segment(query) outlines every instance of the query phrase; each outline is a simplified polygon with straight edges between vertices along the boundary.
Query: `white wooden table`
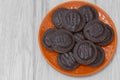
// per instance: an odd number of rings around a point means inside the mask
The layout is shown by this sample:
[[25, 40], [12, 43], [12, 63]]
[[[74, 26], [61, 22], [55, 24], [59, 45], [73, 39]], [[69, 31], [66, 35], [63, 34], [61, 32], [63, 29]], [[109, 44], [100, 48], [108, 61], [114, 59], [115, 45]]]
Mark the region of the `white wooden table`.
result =
[[[68, 1], [66, 0], [0, 0], [0, 80], [120, 80], [120, 44], [118, 41], [118, 45], [116, 53], [113, 59], [109, 65], [105, 69], [98, 73], [94, 75], [86, 77], [72, 77], [64, 75], [60, 73], [54, 69], [49, 65], [48, 64], [43, 57], [39, 49], [38, 40], [38, 36], [39, 24], [40, 26], [42, 20], [48, 11], [49, 11], [54, 7], [60, 3]], [[86, 0], [88, 1], [98, 5], [100, 7], [108, 13], [114, 22], [116, 26], [118, 34], [118, 40], [119, 42], [120, 34], [120, 0]]]

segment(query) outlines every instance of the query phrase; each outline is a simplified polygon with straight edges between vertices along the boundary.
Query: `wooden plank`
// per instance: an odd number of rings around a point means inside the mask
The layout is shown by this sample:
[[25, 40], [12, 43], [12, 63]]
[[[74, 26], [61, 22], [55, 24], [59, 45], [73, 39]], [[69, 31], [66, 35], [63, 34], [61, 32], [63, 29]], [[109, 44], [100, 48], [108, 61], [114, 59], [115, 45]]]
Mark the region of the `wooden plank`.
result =
[[0, 80], [33, 80], [33, 45], [33, 1], [31, 0], [0, 0]]

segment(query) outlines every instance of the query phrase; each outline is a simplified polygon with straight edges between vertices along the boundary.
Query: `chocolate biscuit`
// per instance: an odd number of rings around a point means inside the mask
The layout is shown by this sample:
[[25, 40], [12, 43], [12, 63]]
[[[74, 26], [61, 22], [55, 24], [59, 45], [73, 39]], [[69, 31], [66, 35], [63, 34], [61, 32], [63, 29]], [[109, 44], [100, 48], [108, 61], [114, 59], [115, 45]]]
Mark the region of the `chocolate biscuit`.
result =
[[59, 54], [57, 60], [59, 66], [60, 64], [60, 67], [66, 70], [73, 70], [77, 68], [80, 64], [76, 62], [75, 58], [74, 57], [72, 52], [67, 52], [69, 53]]
[[75, 42], [73, 37], [72, 33], [69, 32], [65, 30], [61, 29], [57, 30], [52, 36], [52, 46], [56, 52], [63, 53], [70, 51], [73, 47]]
[[74, 9], [72, 9], [67, 12], [66, 13], [64, 17], [63, 16], [63, 20], [64, 26], [63, 25], [64, 29], [65, 29], [72, 32], [77, 32], [83, 29], [83, 28], [85, 24], [84, 18], [80, 15], [78, 11]]
[[96, 9], [90, 6], [86, 5], [83, 6], [78, 9], [78, 10], [80, 14], [84, 17], [86, 22], [88, 22], [98, 18], [99, 17], [98, 13]]
[[69, 10], [65, 8], [61, 8], [57, 9], [53, 14], [52, 16], [52, 20], [53, 24], [57, 27], [55, 28], [62, 28], [63, 26], [63, 15]]
[[89, 65], [89, 66], [94, 67], [98, 67], [99, 66], [104, 62], [105, 58], [105, 53], [103, 49], [99, 46], [95, 46], [97, 47], [97, 57], [95, 61], [90, 64]]
[[75, 46], [73, 51], [74, 55], [74, 56], [77, 62], [85, 65], [92, 64], [90, 63], [94, 62], [97, 56], [97, 51], [96, 47], [92, 42], [88, 41], [84, 41], [77, 43]]

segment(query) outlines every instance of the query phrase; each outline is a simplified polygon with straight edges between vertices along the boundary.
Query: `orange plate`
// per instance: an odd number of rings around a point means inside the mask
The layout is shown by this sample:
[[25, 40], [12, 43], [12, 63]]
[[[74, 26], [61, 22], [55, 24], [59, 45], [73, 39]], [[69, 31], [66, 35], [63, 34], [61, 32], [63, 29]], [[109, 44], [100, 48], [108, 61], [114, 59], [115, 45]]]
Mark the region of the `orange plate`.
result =
[[[93, 74], [99, 71], [105, 67], [110, 62], [113, 57], [114, 54], [116, 50], [117, 40], [117, 35], [114, 23], [113, 22], [109, 16], [101, 9], [95, 5], [92, 4], [87, 2], [79, 1], [69, 1], [71, 2], [67, 2], [59, 5], [54, 8], [47, 14], [42, 22], [41, 26], [40, 26], [38, 38], [39, 43], [41, 51], [45, 58], [52, 67], [53, 67], [60, 72], [66, 74], [66, 75], [75, 76], [85, 76]], [[61, 68], [57, 63], [57, 57], [58, 53], [49, 51], [50, 50], [45, 49], [43, 45], [42, 44], [42, 38], [45, 31], [49, 28], [54, 27], [53, 23], [52, 22], [52, 15], [55, 10], [59, 8], [64, 7], [70, 9], [74, 9], [72, 8], [76, 9], [83, 5], [87, 5], [86, 4], [91, 6], [95, 8], [99, 13], [99, 19], [108, 24], [113, 28], [115, 34], [114, 39], [108, 46], [103, 47], [105, 51], [105, 55], [106, 57], [104, 62], [101, 66], [93, 68], [88, 66], [84, 66], [82, 65], [80, 66], [76, 69], [71, 71], [67, 71]]]

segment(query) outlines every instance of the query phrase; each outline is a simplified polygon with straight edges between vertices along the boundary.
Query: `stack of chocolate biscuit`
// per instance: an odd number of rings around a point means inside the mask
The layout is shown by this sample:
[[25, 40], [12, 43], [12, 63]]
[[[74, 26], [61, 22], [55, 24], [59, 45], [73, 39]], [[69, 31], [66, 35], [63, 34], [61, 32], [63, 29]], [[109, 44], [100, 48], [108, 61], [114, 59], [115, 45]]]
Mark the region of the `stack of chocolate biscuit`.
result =
[[114, 32], [112, 28], [107, 24], [99, 20], [99, 15], [96, 9], [92, 7], [87, 5], [84, 5], [77, 9], [72, 9], [60, 8], [55, 11], [52, 16], [52, 21], [55, 26], [55, 28], [50, 28], [44, 33], [43, 38], [43, 44], [45, 48], [51, 51], [55, 51], [55, 52], [59, 53], [58, 56], [57, 60], [58, 64], [62, 68], [66, 70], [73, 70], [77, 68], [78, 66], [83, 65], [94, 67], [96, 67], [101, 66], [105, 59], [105, 53], [102, 47], [102, 46], [106, 46], [111, 43], [114, 37]]

